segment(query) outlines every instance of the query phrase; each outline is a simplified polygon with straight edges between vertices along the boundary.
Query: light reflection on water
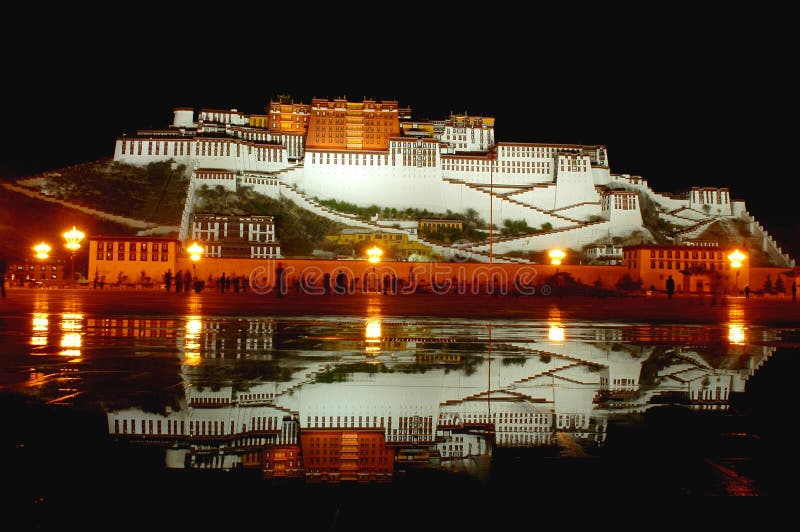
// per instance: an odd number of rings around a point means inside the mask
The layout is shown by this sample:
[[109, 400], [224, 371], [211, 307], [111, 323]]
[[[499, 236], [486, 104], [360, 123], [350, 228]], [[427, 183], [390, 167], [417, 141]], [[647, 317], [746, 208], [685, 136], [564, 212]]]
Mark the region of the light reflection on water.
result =
[[[543, 322], [498, 320], [488, 323], [471, 320], [382, 318], [377, 303], [365, 317], [263, 318], [210, 317], [194, 314], [181, 318], [130, 316], [97, 317], [75, 312], [52, 314], [39, 307], [29, 321], [29, 378], [19, 386], [50, 402], [112, 405], [107, 411], [108, 431], [113, 437], [167, 445], [165, 464], [169, 467], [200, 469], [256, 469], [266, 478], [300, 478], [310, 481], [392, 481], [400, 470], [419, 467], [465, 471], [484, 478], [498, 449], [549, 448], [566, 457], [593, 457], [607, 444], [609, 422], [667, 403], [678, 403], [695, 410], [727, 411], [732, 393], [744, 392], [747, 381], [773, 354], [777, 331], [747, 327], [741, 314], [732, 311], [727, 324], [717, 327], [569, 323], [555, 310]], [[148, 409], [139, 404], [143, 388], [149, 390]]]

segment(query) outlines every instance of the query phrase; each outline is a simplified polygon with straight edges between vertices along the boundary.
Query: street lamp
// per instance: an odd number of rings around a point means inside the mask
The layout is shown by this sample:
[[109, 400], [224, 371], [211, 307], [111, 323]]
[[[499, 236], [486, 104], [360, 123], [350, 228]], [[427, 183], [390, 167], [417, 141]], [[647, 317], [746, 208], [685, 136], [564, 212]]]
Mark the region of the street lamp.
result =
[[566, 256], [566, 253], [560, 249], [552, 249], [548, 254], [551, 264], [557, 266], [561, 264], [563, 260]]
[[85, 236], [86, 235], [74, 226], [72, 229], [63, 233], [63, 238], [65, 239], [67, 248], [71, 253], [71, 265], [70, 284], [74, 286], [74, 258], [75, 254], [81, 246], [81, 243]]
[[746, 255], [741, 252], [737, 249], [736, 249], [731, 253], [727, 257], [730, 262], [730, 266], [735, 270], [735, 292], [738, 297], [738, 281], [740, 269], [744, 260], [746, 259]]
[[187, 251], [190, 255], [192, 261], [194, 277], [195, 282], [197, 277], [196, 272], [196, 263], [200, 260], [201, 256], [204, 252], [204, 248], [197, 243], [198, 242], [193, 242], [187, 249]]
[[51, 250], [51, 246], [50, 246], [44, 242], [40, 242], [40, 243], [33, 247], [34, 251], [36, 252], [35, 257], [41, 260], [46, 260], [49, 256]]
[[371, 264], [376, 264], [380, 262], [383, 251], [379, 248], [377, 246], [373, 246], [367, 250], [368, 260]]

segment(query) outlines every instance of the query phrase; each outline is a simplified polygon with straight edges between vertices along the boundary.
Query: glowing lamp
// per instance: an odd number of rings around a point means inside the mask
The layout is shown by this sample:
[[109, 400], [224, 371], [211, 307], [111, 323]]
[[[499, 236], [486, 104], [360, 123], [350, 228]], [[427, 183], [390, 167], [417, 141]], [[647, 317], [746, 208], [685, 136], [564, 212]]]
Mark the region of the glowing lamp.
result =
[[63, 237], [66, 242], [66, 246], [71, 252], [75, 252], [81, 247], [81, 243], [85, 236], [85, 234], [77, 229], [74, 225], [72, 229], [63, 233]]
[[730, 262], [732, 268], [737, 269], [742, 266], [742, 262], [746, 259], [746, 255], [742, 253], [736, 248], [733, 252], [728, 255], [728, 259]]
[[373, 264], [380, 262], [383, 251], [379, 248], [377, 246], [373, 246], [367, 250], [368, 261]]
[[38, 259], [43, 260], [48, 259], [51, 248], [48, 244], [42, 242], [33, 247], [33, 248], [36, 253], [35, 256]]
[[194, 241], [187, 249], [187, 251], [190, 255], [191, 260], [196, 262], [196, 261], [200, 260], [201, 256], [204, 252], [204, 248]]
[[559, 249], [552, 249], [548, 254], [551, 264], [557, 266], [561, 264], [563, 260], [566, 256], [565, 252]]

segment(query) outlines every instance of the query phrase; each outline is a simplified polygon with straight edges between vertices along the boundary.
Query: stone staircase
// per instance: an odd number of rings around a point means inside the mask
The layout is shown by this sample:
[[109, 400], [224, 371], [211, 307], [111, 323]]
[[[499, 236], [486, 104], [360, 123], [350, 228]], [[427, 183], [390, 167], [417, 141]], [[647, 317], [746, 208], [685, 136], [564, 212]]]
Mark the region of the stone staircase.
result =
[[686, 238], [696, 238], [702, 234], [709, 226], [718, 221], [718, 218], [709, 218], [700, 221], [689, 227], [678, 231], [673, 234], [673, 237]]
[[[582, 224], [586, 222], [567, 217], [523, 202], [511, 197], [511, 195], [525, 191], [520, 189], [524, 187], [515, 186], [513, 191], [502, 193], [495, 192], [496, 185], [491, 186], [485, 183], [477, 184], [449, 178], [443, 178], [444, 182], [463, 186], [490, 196], [499, 200], [514, 204], [527, 210], [532, 211], [532, 215], [538, 218], [545, 217], [546, 221], [553, 222], [559, 221], [574, 224]], [[492, 193], [487, 189], [492, 188]], [[553, 220], [547, 220], [547, 218], [553, 218]], [[527, 189], [536, 188], [532, 186]]]
[[[577, 226], [565, 227], [533, 234], [527, 234], [510, 237], [504, 237], [497, 239], [493, 239], [493, 246], [502, 245], [500, 252], [502, 253], [504, 248], [509, 249], [514, 248], [514, 243], [519, 244], [518, 249], [524, 249], [537, 250], [546, 249], [551, 246], [546, 244], [537, 245], [531, 241], [536, 240], [550, 240], [553, 235], [577, 231], [582, 231], [594, 226], [606, 225], [610, 223], [604, 220], [593, 222], [584, 222]], [[488, 251], [489, 243], [480, 243], [468, 247], [466, 250], [477, 252], [481, 252]]]
[[[409, 233], [405, 230], [381, 225], [371, 221], [364, 220], [355, 215], [334, 210], [318, 202], [284, 183], [278, 182], [281, 195], [291, 200], [303, 208], [323, 217], [354, 227], [394, 234], [405, 234], [410, 241], [418, 242], [430, 247], [432, 251], [448, 259], [456, 257], [466, 260], [471, 260], [479, 262], [490, 262], [488, 251], [472, 250], [467, 247], [448, 246], [427, 240], [417, 235]], [[530, 262], [523, 259], [512, 259], [505, 257], [493, 257], [495, 263], [526, 263]]]

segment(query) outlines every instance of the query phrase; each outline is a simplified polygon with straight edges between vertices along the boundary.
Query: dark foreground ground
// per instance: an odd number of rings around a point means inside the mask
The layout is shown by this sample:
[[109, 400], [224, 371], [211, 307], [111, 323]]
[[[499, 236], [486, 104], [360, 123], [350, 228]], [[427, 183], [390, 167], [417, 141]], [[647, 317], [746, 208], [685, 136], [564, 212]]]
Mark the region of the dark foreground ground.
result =
[[743, 298], [679, 297], [669, 300], [663, 295], [635, 297], [537, 296], [447, 295], [425, 294], [401, 295], [365, 294], [316, 296], [292, 293], [281, 297], [271, 294], [202, 292], [177, 294], [161, 291], [114, 289], [50, 289], [44, 290], [15, 288], [8, 291], [8, 297], [0, 302], [0, 316], [24, 315], [46, 307], [47, 312], [78, 311], [87, 314], [118, 315], [122, 314], [184, 316], [190, 315], [285, 316], [323, 315], [405, 317], [444, 317], [486, 319], [617, 321], [622, 323], [695, 324], [724, 324], [736, 322], [746, 325], [767, 325], [777, 327], [800, 327], [800, 302], [785, 298]]

